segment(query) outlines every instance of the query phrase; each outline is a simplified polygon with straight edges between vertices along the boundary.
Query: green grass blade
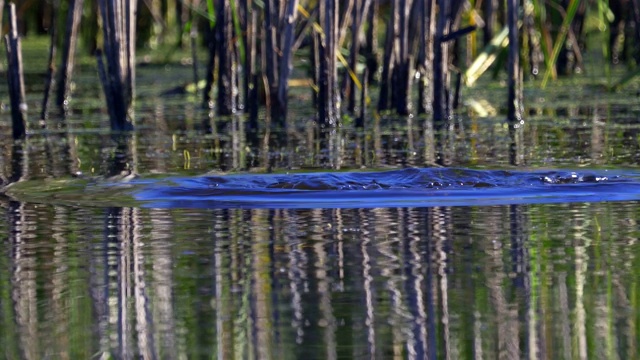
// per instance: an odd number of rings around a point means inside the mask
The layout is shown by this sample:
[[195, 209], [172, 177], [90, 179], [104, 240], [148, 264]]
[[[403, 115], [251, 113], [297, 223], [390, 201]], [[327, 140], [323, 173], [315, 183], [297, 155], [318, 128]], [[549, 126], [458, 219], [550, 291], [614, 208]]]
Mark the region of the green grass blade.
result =
[[572, 23], [578, 8], [582, 0], [571, 0], [571, 1], [568, 7], [566, 15], [563, 20], [561, 28], [554, 43], [554, 47], [552, 52], [550, 61], [547, 64], [541, 87], [545, 88], [551, 74], [556, 63], [562, 46], [563, 46], [571, 24]]

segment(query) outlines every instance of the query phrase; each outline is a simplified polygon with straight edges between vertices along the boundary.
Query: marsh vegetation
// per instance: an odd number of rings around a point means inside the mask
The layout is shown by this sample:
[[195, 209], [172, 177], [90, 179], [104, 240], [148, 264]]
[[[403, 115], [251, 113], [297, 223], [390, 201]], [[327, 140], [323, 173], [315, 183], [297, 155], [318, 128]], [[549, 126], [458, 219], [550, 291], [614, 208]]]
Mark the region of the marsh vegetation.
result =
[[637, 80], [638, 0], [468, 0], [320, 0], [145, 0], [141, 1], [71, 0], [31, 1], [16, 1], [15, 19], [3, 5], [3, 35], [8, 34], [0, 68], [10, 88], [0, 81], [0, 209], [0, 347], [8, 358], [318, 358], [638, 358], [639, 328], [639, 241], [640, 84]]

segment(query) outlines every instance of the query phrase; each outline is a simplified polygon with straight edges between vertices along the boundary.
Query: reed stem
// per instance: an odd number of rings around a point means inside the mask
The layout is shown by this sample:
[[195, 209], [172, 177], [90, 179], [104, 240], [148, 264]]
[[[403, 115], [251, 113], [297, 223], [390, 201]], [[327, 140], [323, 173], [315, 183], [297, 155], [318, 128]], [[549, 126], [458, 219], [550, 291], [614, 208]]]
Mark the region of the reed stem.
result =
[[82, 14], [84, 0], [70, 0], [69, 5], [66, 22], [66, 28], [58, 83], [56, 104], [63, 113], [68, 109], [68, 105], [71, 89], [71, 79], [75, 63], [76, 45], [78, 42], [79, 27]]
[[106, 61], [106, 67], [103, 61], [102, 52], [98, 51], [98, 68], [103, 87], [109, 108], [111, 130], [116, 131], [133, 130], [132, 116], [132, 112], [135, 84], [135, 25], [136, 3], [124, 0], [99, 0], [100, 12], [102, 17], [104, 44], [104, 57]]
[[27, 106], [25, 98], [25, 93], [23, 69], [21, 42], [18, 35], [16, 10], [15, 3], [8, 3], [9, 33], [5, 35], [5, 42], [8, 64], [7, 78], [8, 82], [11, 107], [12, 125], [12, 133], [14, 139], [21, 139], [26, 137], [26, 118]]
[[50, 43], [48, 61], [47, 77], [45, 82], [45, 86], [40, 116], [41, 123], [41, 127], [45, 128], [48, 117], [48, 113], [51, 93], [51, 89], [53, 84], [55, 73], [55, 59], [57, 47], [57, 26], [55, 26], [57, 19], [57, 15], [60, 4], [59, 0], [56, 0], [53, 5], [51, 11], [50, 21], [52, 25], [49, 29]]

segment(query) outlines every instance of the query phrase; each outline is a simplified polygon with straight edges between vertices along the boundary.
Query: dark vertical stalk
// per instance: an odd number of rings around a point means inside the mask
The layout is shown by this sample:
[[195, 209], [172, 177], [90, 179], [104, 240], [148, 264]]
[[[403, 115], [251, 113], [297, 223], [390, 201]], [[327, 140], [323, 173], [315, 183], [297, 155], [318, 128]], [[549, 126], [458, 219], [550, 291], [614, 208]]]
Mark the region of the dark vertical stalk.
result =
[[189, 20], [189, 6], [190, 0], [183, 0], [181, 1], [176, 1], [175, 6], [176, 17], [178, 21], [178, 30], [176, 33], [176, 48], [184, 49], [184, 37], [183, 37], [187, 24]]
[[366, 101], [368, 97], [368, 69], [365, 68], [364, 73], [362, 77], [362, 86], [360, 104], [360, 114], [356, 121], [355, 125], [356, 129], [363, 129], [367, 113], [366, 110]]
[[418, 93], [418, 114], [433, 113], [433, 64], [434, 54], [435, 18], [435, 0], [417, 0], [420, 4], [419, 9], [419, 18], [425, 20], [420, 22], [420, 40], [418, 60], [418, 69], [420, 73], [420, 77]]
[[459, 106], [460, 100], [460, 91], [461, 87], [462, 73], [457, 71], [456, 75], [454, 93], [453, 91], [452, 108], [453, 110], [457, 110]]
[[190, 45], [192, 60], [192, 65], [195, 88], [196, 93], [197, 95], [199, 76], [199, 66], [197, 54], [198, 27], [198, 20], [200, 15], [195, 13], [195, 9], [199, 9], [200, 0], [193, 0], [191, 5], [192, 9], [189, 13], [190, 31], [189, 35], [190, 41]]
[[[5, 1], [4, 0], [0, 0], [0, 24], [2, 23], [4, 18], [3, 17], [4, 13]], [[2, 35], [3, 30], [1, 25], [0, 27], [0, 35]], [[0, 64], [0, 69], [1, 71], [2, 67]]]
[[433, 107], [435, 131], [439, 131], [443, 126], [444, 122], [448, 120], [446, 92], [446, 77], [448, 61], [448, 46], [446, 42], [443, 42], [443, 38], [446, 34], [448, 30], [448, 25], [450, 13], [450, 0], [438, 0], [438, 7], [439, 9], [438, 18], [434, 40], [434, 48], [433, 71], [434, 75], [433, 84], [434, 91], [433, 96]]
[[369, 75], [368, 82], [372, 83], [378, 71], [378, 38], [377, 40], [378, 24], [379, 1], [373, 1], [370, 10], [367, 15], [367, 21], [368, 25], [365, 38], [367, 42], [364, 47], [363, 52], [366, 59], [366, 65]]
[[462, 49], [461, 43], [458, 39], [462, 33], [458, 32], [459, 25], [461, 20], [461, 16], [463, 5], [466, 0], [454, 0], [450, 2], [448, 26], [447, 36], [453, 43], [449, 45], [448, 62], [444, 64], [447, 70], [445, 73], [445, 79], [447, 99], [447, 114], [450, 119], [453, 114], [455, 98], [455, 89], [451, 90], [451, 72], [447, 69], [454, 68], [460, 69], [461, 65], [460, 65]]
[[247, 2], [247, 10], [251, 12], [250, 15], [247, 15], [248, 41], [244, 43], [249, 45], [245, 60], [246, 61], [245, 70], [247, 74], [246, 80], [248, 87], [246, 98], [246, 103], [245, 107], [249, 113], [249, 122], [247, 127], [250, 132], [255, 132], [256, 139], [257, 141], [258, 123], [258, 100], [259, 78], [256, 63], [258, 58], [257, 35], [258, 11], [253, 6], [253, 1]]
[[[352, 12], [353, 20], [351, 26], [351, 48], [348, 61], [349, 67], [355, 75], [357, 73], [358, 57], [360, 52], [362, 29], [365, 17], [366, 17], [372, 2], [371, 0], [356, 0], [353, 5]], [[345, 76], [343, 89], [342, 93], [348, 98], [347, 111], [352, 114], [355, 112], [356, 95], [355, 80], [350, 76]]]
[[394, 91], [395, 101], [394, 106], [397, 113], [401, 115], [408, 115], [410, 110], [409, 102], [410, 92], [410, 81], [411, 61], [409, 45], [409, 18], [412, 5], [411, 0], [398, 0], [398, 18], [397, 31], [399, 44], [398, 51], [399, 53], [396, 59], [396, 65], [394, 71], [396, 75], [395, 77], [396, 81], [394, 85]]
[[330, 92], [332, 100], [331, 101], [332, 126], [338, 126], [340, 117], [340, 107], [341, 101], [339, 89], [337, 65], [337, 57], [339, 34], [339, 0], [330, 0], [332, 16], [332, 26], [328, 26], [326, 31], [331, 32], [331, 41], [329, 47], [330, 52], [329, 55], [329, 65], [331, 80]]
[[634, 51], [634, 57], [637, 64], [640, 63], [640, 5], [640, 0], [630, 0], [633, 16], [633, 20], [635, 24], [634, 28], [635, 32], [635, 43], [636, 48], [632, 51]]
[[494, 29], [496, 22], [496, 0], [483, 0], [482, 7], [485, 23], [483, 30], [483, 42], [486, 47], [491, 41], [493, 39], [495, 30]]
[[[359, 48], [359, 39], [358, 26], [360, 19], [360, 8], [362, 5], [362, 0], [352, 1], [351, 14], [352, 19], [351, 24], [351, 41], [350, 46], [351, 46], [349, 54], [348, 63], [349, 69], [356, 73], [357, 59]], [[347, 101], [347, 111], [349, 114], [353, 114], [355, 110], [355, 84], [354, 80], [350, 74], [345, 74], [341, 91], [343, 97], [346, 97]]]
[[[329, 122], [330, 111], [328, 83], [328, 61], [326, 60], [327, 54], [327, 45], [328, 37], [326, 33], [319, 35], [319, 43], [317, 55], [319, 62], [315, 64], [319, 70], [317, 83], [318, 87], [318, 122], [320, 125], [320, 133], [322, 136], [323, 130], [328, 124]], [[327, 1], [320, 1], [318, 5], [319, 9], [319, 18], [324, 30], [327, 27], [328, 7]]]
[[[52, 85], [55, 74], [55, 60], [57, 45], [57, 25], [57, 15], [61, 1], [56, 0], [52, 5], [49, 30], [50, 34], [50, 44], [48, 60], [48, 67], [47, 76], [45, 84], [44, 94], [41, 109], [40, 119], [42, 122], [42, 128], [46, 127], [46, 122], [48, 118], [48, 112]], [[0, 20], [2, 15], [0, 14]]]
[[230, 42], [232, 46], [232, 80], [233, 88], [232, 90], [234, 113], [244, 109], [244, 98], [245, 94], [244, 90], [244, 85], [245, 80], [239, 71], [246, 73], [246, 69], [243, 67], [246, 56], [246, 44], [245, 40], [246, 34], [246, 29], [244, 26], [244, 14], [242, 9], [241, 0], [230, 0], [231, 7], [230, 28]]
[[13, 136], [14, 139], [23, 139], [26, 135], [26, 114], [27, 106], [25, 98], [25, 94], [21, 47], [21, 43], [18, 35], [17, 24], [16, 9], [14, 3], [8, 3], [9, 15], [9, 32], [5, 37], [5, 43], [8, 61], [8, 69], [7, 74], [11, 107]]
[[214, 75], [216, 60], [217, 41], [216, 40], [216, 29], [218, 25], [216, 21], [216, 25], [209, 24], [211, 25], [207, 28], [207, 45], [209, 58], [206, 70], [205, 81], [205, 86], [203, 92], [203, 107], [209, 109], [213, 107], [211, 96], [211, 91], [213, 87], [214, 79]]
[[[98, 15], [93, 17], [85, 18], [85, 21], [83, 25], [83, 28], [79, 35], [82, 39], [83, 47], [89, 54], [95, 55], [98, 48], [97, 39], [98, 41], [98, 35], [100, 31], [100, 27], [98, 19]], [[98, 1], [87, 1], [86, 11], [92, 14], [98, 14], [99, 10], [99, 6]]]
[[397, 20], [396, 14], [397, 10], [397, 7], [394, 0], [393, 5], [393, 15], [391, 20], [387, 25], [385, 40], [382, 70], [380, 82], [380, 86], [378, 104], [378, 111], [388, 110], [389, 106], [389, 93], [394, 61], [394, 45], [396, 37], [395, 31]]
[[252, 81], [252, 72], [251, 65], [254, 54], [252, 49], [251, 42], [255, 33], [252, 31], [253, 21], [252, 0], [239, 0], [241, 19], [241, 27], [243, 43], [246, 49], [244, 59], [239, 60], [243, 62], [243, 72], [244, 78], [242, 82], [242, 91], [244, 100], [244, 104], [238, 104], [238, 106], [242, 106], [246, 112], [250, 112], [250, 104], [248, 100]]
[[117, 119], [119, 115], [116, 111], [117, 111], [116, 104], [115, 105], [116, 98], [112, 93], [112, 89], [110, 85], [110, 81], [107, 69], [104, 63], [102, 51], [98, 48], [96, 55], [98, 66], [98, 73], [105, 95], [107, 105], [107, 109], [109, 116], [111, 120], [111, 124], [112, 130], [114, 127], [114, 119]]
[[65, 33], [59, 77], [56, 99], [56, 104], [61, 111], [65, 112], [67, 108], [70, 91], [70, 84], [75, 62], [75, 56], [78, 33], [82, 12], [84, 0], [70, 0], [67, 16]]
[[218, 56], [219, 62], [218, 67], [217, 112], [221, 115], [230, 115], [235, 113], [235, 100], [233, 92], [235, 85], [234, 76], [233, 72], [235, 71], [234, 67], [233, 36], [231, 17], [231, 7], [229, 2], [234, 0], [218, 0], [218, 9], [216, 12], [217, 24], [216, 39]]
[[135, 28], [136, 2], [121, 0], [99, 0], [100, 12], [102, 17], [104, 44], [104, 50], [107, 66], [105, 67], [102, 61], [102, 53], [98, 52], [98, 66], [108, 104], [111, 123], [111, 129], [115, 131], [133, 130], [132, 117], [132, 109], [134, 93], [135, 77]]
[[[265, 116], [264, 121], [266, 126], [265, 139], [267, 139], [270, 133], [271, 117], [271, 98], [269, 82], [268, 77], [265, 70], [267, 66], [267, 41], [262, 41], [260, 45], [261, 51], [260, 50], [261, 64], [261, 70], [259, 73], [259, 81], [264, 92], [265, 108]], [[268, 147], [268, 140], [266, 146], [264, 147]]]
[[510, 155], [510, 161], [513, 165], [517, 165], [517, 158], [516, 129], [521, 126], [522, 118], [522, 89], [521, 76], [519, 58], [519, 45], [518, 16], [518, 0], [507, 0], [507, 22], [509, 30], [508, 76], [508, 96], [507, 119], [511, 138]]
[[450, 119], [449, 96], [449, 73], [448, 69], [449, 61], [449, 46], [444, 38], [448, 33], [451, 14], [451, 0], [438, 0], [438, 18], [434, 40], [433, 77], [433, 123], [435, 146], [436, 163], [440, 165], [445, 165], [446, 161], [445, 157], [446, 139], [445, 128]]
[[278, 125], [282, 127], [286, 126], [286, 122], [288, 103], [287, 99], [288, 91], [288, 82], [292, 67], [292, 48], [294, 40], [295, 21], [296, 19], [298, 0], [288, 0], [286, 11], [284, 18], [284, 34], [283, 43], [281, 49], [281, 53], [279, 77], [277, 99], [278, 103], [278, 107], [280, 111], [279, 118], [280, 123]]
[[311, 34], [312, 46], [310, 53], [310, 65], [309, 74], [313, 80], [313, 83], [318, 91], [312, 89], [312, 100], [314, 109], [319, 109], [320, 99], [320, 94], [319, 94], [322, 89], [320, 85], [321, 81], [321, 63], [320, 59], [321, 49], [321, 35], [314, 29]]
[[137, 1], [127, 1], [125, 0], [123, 5], [122, 5], [126, 15], [124, 19], [127, 43], [125, 48], [127, 53], [124, 55], [126, 59], [127, 69], [125, 78], [128, 98], [127, 99], [127, 112], [132, 115], [134, 98], [135, 98], [136, 72], [135, 62], [136, 60], [136, 30], [137, 8]]
[[270, 105], [269, 109], [271, 118], [277, 118], [278, 115], [275, 106], [277, 103], [277, 87], [278, 79], [277, 66], [278, 62], [277, 55], [277, 15], [278, 9], [275, 0], [267, 0], [264, 2], [265, 10], [264, 18], [265, 34], [264, 32], [265, 40], [265, 63], [266, 67], [265, 72], [269, 89], [268, 93], [270, 97], [269, 101]]
[[321, 39], [319, 55], [320, 66], [319, 83], [319, 122], [322, 128], [332, 128], [337, 125], [336, 108], [337, 104], [336, 89], [337, 67], [336, 66], [336, 45], [335, 41], [337, 37], [337, 18], [337, 4], [334, 0], [320, 1], [320, 17], [322, 24], [324, 35]]

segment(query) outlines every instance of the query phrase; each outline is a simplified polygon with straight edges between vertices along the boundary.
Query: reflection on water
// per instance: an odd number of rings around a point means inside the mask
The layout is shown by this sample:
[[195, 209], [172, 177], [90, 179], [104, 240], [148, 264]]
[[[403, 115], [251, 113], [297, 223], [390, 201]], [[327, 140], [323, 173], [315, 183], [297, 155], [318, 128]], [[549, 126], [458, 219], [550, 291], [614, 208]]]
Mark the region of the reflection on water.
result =
[[[62, 127], [52, 119], [45, 130], [32, 130], [23, 143], [9, 141], [9, 113], [0, 111], [0, 173], [2, 185], [19, 180], [32, 186], [14, 198], [0, 197], [3, 216], [0, 222], [0, 348], [6, 358], [258, 358], [308, 359], [367, 358], [489, 358], [582, 358], [630, 359], [639, 357], [638, 225], [637, 178], [640, 109], [636, 99], [569, 83], [556, 83], [556, 94], [527, 88], [527, 123], [512, 137], [501, 116], [483, 117], [504, 95], [503, 89], [468, 90], [469, 109], [435, 132], [430, 119], [416, 117], [398, 118], [374, 115], [358, 130], [346, 115], [343, 126], [322, 135], [309, 109], [291, 108], [297, 116], [286, 135], [260, 124], [247, 125], [242, 117], [212, 118], [193, 99], [158, 95], [183, 78], [177, 70], [141, 69], [139, 94], [135, 132], [120, 137], [101, 130], [109, 127], [93, 81], [78, 81], [78, 94]], [[224, 209], [211, 185], [235, 187], [272, 179], [241, 209]], [[128, 207], [117, 184], [143, 187], [136, 194], [146, 207]], [[278, 175], [288, 171], [357, 170], [363, 168], [396, 172]], [[84, 185], [96, 179], [117, 207], [98, 207], [106, 201]], [[510, 171], [415, 170], [436, 165], [501, 169]], [[277, 206], [275, 194], [298, 199], [298, 206]], [[543, 190], [564, 204], [545, 204], [534, 200]], [[275, 172], [271, 175], [220, 175], [221, 171]], [[396, 203], [379, 198], [378, 189], [396, 191]], [[345, 202], [347, 192], [356, 202], [341, 209], [330, 197]], [[456, 207], [442, 205], [462, 194], [468, 197]], [[311, 206], [306, 190], [326, 203]], [[426, 193], [432, 202], [414, 202]], [[15, 201], [28, 194], [34, 202]], [[619, 170], [586, 169], [597, 165]], [[517, 175], [511, 164], [523, 165]], [[502, 200], [481, 202], [491, 196]]]
[[480, 358], [637, 358], [638, 310], [638, 206], [636, 202], [459, 207], [289, 210], [84, 208], [35, 205], [4, 201], [5, 218], [0, 224], [3, 236], [0, 263], [0, 346], [8, 358], [90, 358], [108, 354], [117, 358], [168, 358], [212, 356], [220, 358]]
[[[267, 134], [263, 123], [257, 131], [247, 128], [243, 116], [228, 118], [212, 118], [208, 112], [184, 98], [154, 98], [141, 100], [137, 111], [136, 130], [131, 137], [118, 139], [102, 130], [108, 128], [106, 115], [89, 110], [67, 116], [65, 128], [50, 127], [47, 131], [35, 129], [30, 132], [23, 151], [28, 157], [28, 177], [60, 176], [81, 172], [86, 175], [104, 175], [134, 170], [142, 174], [157, 173], [201, 174], [211, 171], [262, 171], [358, 169], [395, 169], [409, 166], [426, 167], [436, 164], [459, 167], [504, 167], [514, 163], [533, 168], [546, 167], [574, 168], [588, 166], [607, 166], [626, 167], [638, 165], [640, 125], [636, 122], [640, 112], [633, 98], [629, 104], [617, 104], [619, 95], [593, 93], [581, 98], [578, 92], [575, 102], [555, 104], [531, 100], [527, 121], [516, 138], [518, 144], [513, 144], [503, 117], [479, 117], [471, 110], [456, 116], [455, 121], [442, 129], [443, 134], [435, 133], [431, 119], [419, 117], [372, 116], [361, 130], [349, 122], [335, 131], [321, 136], [313, 114], [307, 109], [295, 109], [299, 115], [292, 122], [286, 144], [281, 141], [282, 134], [274, 130]], [[12, 149], [9, 129], [4, 126], [0, 128], [2, 175], [11, 174]], [[112, 161], [117, 156], [127, 158], [124, 169], [114, 167]], [[9, 113], [0, 112], [0, 125], [10, 124]], [[559, 92], [575, 90], [571, 88], [558, 88]], [[442, 144], [434, 144], [439, 138]]]

